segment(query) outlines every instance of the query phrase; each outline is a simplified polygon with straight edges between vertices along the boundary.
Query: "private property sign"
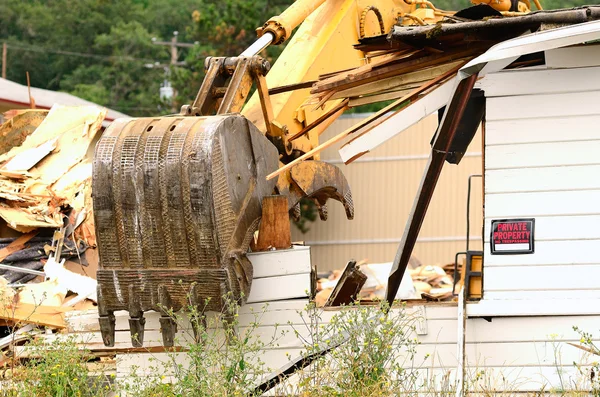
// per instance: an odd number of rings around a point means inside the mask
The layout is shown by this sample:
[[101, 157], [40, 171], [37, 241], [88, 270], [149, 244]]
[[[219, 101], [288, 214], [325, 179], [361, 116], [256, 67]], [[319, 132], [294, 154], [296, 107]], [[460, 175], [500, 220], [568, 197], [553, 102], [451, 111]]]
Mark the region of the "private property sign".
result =
[[502, 220], [493, 220], [492, 224], [490, 241], [492, 254], [529, 254], [534, 252], [534, 219], [506, 219]]

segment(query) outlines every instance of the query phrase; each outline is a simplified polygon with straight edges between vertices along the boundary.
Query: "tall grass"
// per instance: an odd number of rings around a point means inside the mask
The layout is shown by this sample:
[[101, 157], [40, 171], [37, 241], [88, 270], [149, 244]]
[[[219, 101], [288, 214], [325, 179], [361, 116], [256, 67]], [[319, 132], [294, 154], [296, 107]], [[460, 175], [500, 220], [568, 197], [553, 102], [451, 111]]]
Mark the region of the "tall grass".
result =
[[[87, 364], [93, 357], [70, 338], [47, 343], [42, 339], [30, 343], [32, 359], [24, 360], [0, 386], [0, 395], [14, 397], [29, 396], [54, 397], [123, 396], [141, 397], [204, 396], [254, 396], [256, 386], [276, 369], [268, 366], [264, 358], [265, 352], [278, 347], [282, 338], [294, 338], [302, 348], [302, 355], [309, 355], [328, 345], [340, 345], [328, 354], [318, 359], [273, 390], [275, 395], [325, 396], [392, 396], [403, 395], [436, 396], [454, 396], [456, 391], [456, 367], [433, 376], [424, 363], [428, 359], [417, 354], [418, 341], [414, 336], [417, 318], [407, 313], [404, 306], [388, 311], [386, 306], [368, 306], [354, 305], [340, 309], [327, 323], [321, 319], [323, 311], [310, 304], [300, 313], [303, 325], [288, 323], [286, 327], [276, 326], [268, 337], [259, 327], [268, 308], [255, 312], [252, 321], [240, 323], [239, 306], [229, 299], [223, 314], [208, 315], [196, 307], [190, 307], [186, 314], [170, 313], [179, 324], [188, 323], [184, 338], [179, 343], [187, 345], [188, 351], [153, 356], [151, 361], [131, 368], [131, 373], [117, 380], [110, 376], [90, 375]], [[485, 369], [469, 368], [465, 382], [469, 396], [517, 395], [520, 386], [518, 377]], [[591, 366], [574, 363], [580, 378], [578, 383], [563, 382], [556, 390], [543, 388], [531, 395], [600, 396], [599, 366], [595, 361]], [[581, 335], [580, 348], [597, 355], [599, 351], [590, 334], [575, 328]], [[563, 368], [558, 347], [555, 351], [557, 368]]]

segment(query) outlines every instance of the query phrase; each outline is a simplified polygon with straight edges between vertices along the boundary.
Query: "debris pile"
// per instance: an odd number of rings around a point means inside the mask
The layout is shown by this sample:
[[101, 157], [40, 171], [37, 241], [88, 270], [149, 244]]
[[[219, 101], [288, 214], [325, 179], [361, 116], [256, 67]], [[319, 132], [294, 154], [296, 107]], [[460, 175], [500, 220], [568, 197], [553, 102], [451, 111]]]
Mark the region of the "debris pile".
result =
[[[417, 259], [412, 257], [395, 299], [410, 300], [447, 301], [453, 300], [454, 268], [454, 263], [442, 267], [435, 265], [422, 265]], [[363, 273], [366, 279], [357, 295], [359, 300], [381, 300], [385, 298], [385, 293], [388, 277], [392, 267], [392, 263], [368, 264], [364, 261], [360, 261], [354, 270]], [[315, 299], [318, 306], [330, 306], [332, 292], [344, 278], [344, 270], [334, 270], [326, 274], [320, 275], [317, 284], [317, 294]]]
[[13, 110], [4, 114], [4, 122], [0, 128], [0, 288], [3, 298], [0, 313], [0, 325], [35, 324], [59, 328], [64, 328], [64, 312], [89, 307], [95, 299], [96, 288], [95, 271], [97, 264], [96, 244], [92, 210], [91, 189], [92, 164], [89, 152], [106, 116], [106, 109], [90, 106], [71, 107], [56, 105], [50, 110]]
[[[21, 134], [27, 134], [20, 145], [11, 148], [0, 156], [0, 217], [5, 220], [9, 227], [23, 233], [40, 228], [61, 228], [64, 224], [65, 209], [70, 208], [68, 216], [79, 223], [70, 222], [79, 235], [87, 242], [93, 234], [93, 227], [91, 219], [86, 213], [91, 206], [91, 161], [85, 159], [88, 150], [106, 115], [106, 111], [92, 106], [86, 107], [71, 107], [55, 106], [35, 129], [21, 128]], [[15, 135], [10, 119], [0, 129], [0, 137]], [[84, 227], [78, 228], [83, 223], [87, 223]]]

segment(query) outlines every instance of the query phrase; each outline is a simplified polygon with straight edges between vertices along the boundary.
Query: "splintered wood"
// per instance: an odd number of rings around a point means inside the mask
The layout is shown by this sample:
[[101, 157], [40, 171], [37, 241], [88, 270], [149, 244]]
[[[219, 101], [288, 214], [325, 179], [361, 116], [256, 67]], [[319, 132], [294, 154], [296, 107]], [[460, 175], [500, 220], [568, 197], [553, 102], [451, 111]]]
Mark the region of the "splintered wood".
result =
[[[20, 144], [0, 155], [0, 215], [12, 229], [22, 232], [27, 232], [39, 228], [55, 228], [63, 226], [61, 207], [68, 204], [78, 213], [84, 213], [83, 222], [91, 215], [91, 201], [88, 192], [91, 186], [91, 163], [85, 159], [86, 153], [106, 114], [106, 110], [94, 106], [72, 107], [54, 106], [42, 121], [34, 128], [26, 128], [22, 123], [18, 124], [19, 130], [15, 132], [10, 127], [16, 125], [17, 118], [27, 119], [26, 112], [14, 117], [16, 121], [11, 124], [7, 123], [0, 128], [0, 133], [4, 136], [14, 136]], [[43, 113], [33, 109], [29, 119], [35, 123]]]

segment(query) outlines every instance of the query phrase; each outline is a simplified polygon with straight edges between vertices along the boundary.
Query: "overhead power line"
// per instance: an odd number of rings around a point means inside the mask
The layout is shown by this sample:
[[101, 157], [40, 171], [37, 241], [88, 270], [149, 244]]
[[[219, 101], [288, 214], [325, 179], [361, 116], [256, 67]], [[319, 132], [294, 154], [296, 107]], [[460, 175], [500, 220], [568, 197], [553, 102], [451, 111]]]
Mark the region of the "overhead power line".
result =
[[137, 58], [129, 56], [116, 56], [102, 55], [90, 53], [85, 53], [52, 49], [45, 48], [37, 46], [26, 46], [11, 44], [7, 44], [7, 48], [12, 49], [24, 51], [43, 53], [49, 53], [61, 55], [78, 57], [87, 58], [110, 61], [120, 60], [134, 62], [141, 62], [147, 64], [153, 64], [157, 61], [151, 59]]

